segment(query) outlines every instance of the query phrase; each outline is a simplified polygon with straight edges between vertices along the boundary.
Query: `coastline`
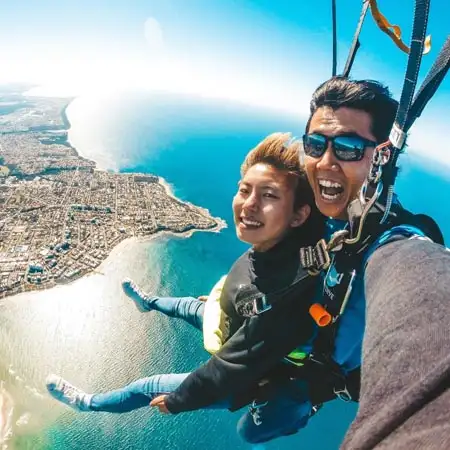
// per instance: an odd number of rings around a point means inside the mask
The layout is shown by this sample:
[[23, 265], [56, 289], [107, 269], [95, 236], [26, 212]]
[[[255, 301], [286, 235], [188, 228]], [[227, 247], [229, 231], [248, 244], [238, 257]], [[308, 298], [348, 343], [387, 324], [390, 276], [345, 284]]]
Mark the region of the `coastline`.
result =
[[195, 205], [188, 201], [182, 200], [175, 196], [173, 186], [169, 183], [162, 177], [158, 176], [158, 181], [164, 188], [167, 195], [172, 198], [182, 203], [194, 208], [198, 209], [207, 215], [211, 217], [217, 222], [217, 226], [206, 230], [195, 229], [193, 230], [189, 230], [180, 233], [172, 232], [177, 235], [182, 235], [186, 233], [190, 234], [186, 238], [191, 236], [193, 232], [198, 231], [220, 232], [223, 229], [227, 228], [228, 226], [225, 220], [219, 217], [215, 217], [211, 215], [209, 209], [199, 206]]
[[[168, 237], [188, 238], [198, 231], [212, 232], [219, 233], [222, 229], [227, 228], [227, 224], [225, 220], [219, 217], [215, 217], [211, 215], [208, 209], [195, 205], [190, 202], [178, 198], [174, 193], [174, 188], [163, 177], [149, 173], [144, 173], [144, 175], [153, 175], [158, 179], [158, 183], [162, 186], [166, 195], [178, 202], [200, 212], [203, 215], [211, 219], [216, 224], [208, 228], [197, 228], [193, 225], [181, 231], [170, 230], [164, 227], [159, 229], [148, 235], [121, 235], [112, 247], [106, 249], [104, 257], [94, 266], [85, 267], [85, 268], [67, 278], [60, 278], [52, 279], [43, 284], [39, 284], [24, 282], [17, 290], [11, 291], [6, 290], [0, 293], [0, 300], [17, 295], [35, 291], [42, 291], [60, 285], [70, 284], [88, 275], [99, 273], [99, 268], [107, 261], [111, 254], [118, 246], [127, 241], [144, 242], [148, 242], [155, 239], [167, 236]], [[85, 156], [81, 156], [79, 150], [70, 142], [68, 134], [72, 126], [67, 113], [68, 108], [77, 97], [70, 97], [69, 101], [62, 109], [60, 113], [64, 125], [64, 129], [59, 126], [53, 130], [47, 131], [59, 131], [65, 133], [65, 138], [62, 143], [72, 149], [76, 157], [93, 164], [93, 170], [97, 172], [108, 172], [107, 170], [98, 168], [98, 162]], [[143, 173], [127, 173], [127, 175], [140, 175]], [[116, 172], [120, 174], [120, 170]]]
[[[147, 236], [125, 236], [112, 247], [104, 259], [95, 267], [91, 268], [85, 272], [79, 274], [79, 275], [67, 280], [62, 279], [46, 285], [35, 285], [28, 284], [28, 289], [26, 288], [14, 293], [5, 296], [5, 292], [0, 293], [0, 306], [4, 300], [16, 296], [28, 294], [35, 292], [40, 292], [75, 283], [85, 278], [95, 275], [105, 275], [102, 270], [105, 264], [110, 264], [109, 258], [114, 257], [113, 253], [120, 251], [120, 247], [136, 244], [147, 244], [155, 240], [167, 238], [173, 238], [186, 239], [190, 237], [196, 232], [202, 231], [218, 233], [222, 228], [215, 227], [210, 229], [192, 229], [180, 232], [168, 230], [160, 230]], [[225, 222], [225, 227], [227, 226]]]
[[[174, 187], [169, 182], [159, 175], [150, 173], [144, 173], [147, 175], [154, 175], [158, 177], [158, 181], [163, 187], [167, 195], [172, 198], [181, 203], [200, 210], [205, 214], [211, 217], [219, 224], [213, 228], [205, 230], [197, 229], [199, 230], [190, 230], [181, 233], [173, 232], [172, 233], [179, 236], [188, 233], [185, 237], [190, 237], [194, 231], [200, 231], [219, 232], [223, 229], [228, 227], [228, 226], [225, 220], [219, 217], [215, 217], [211, 215], [210, 211], [206, 208], [192, 204], [191, 202], [178, 198], [174, 192]], [[66, 141], [68, 146], [73, 149], [78, 157], [84, 160], [92, 162], [96, 165], [94, 170], [103, 171], [109, 171], [105, 168], [98, 167], [98, 162], [82, 154], [70, 141], [68, 134], [72, 125], [68, 116], [67, 110], [78, 97], [71, 97], [69, 103], [65, 106], [61, 112], [63, 122], [67, 128], [65, 129], [66, 133]], [[170, 233], [172, 232], [168, 231], [166, 232]], [[158, 232], [154, 234], [160, 233]]]
[[78, 158], [94, 163], [95, 170], [104, 171], [108, 170], [105, 168], [99, 167], [98, 162], [93, 159], [89, 158], [81, 153], [79, 149], [77, 149], [75, 145], [73, 145], [69, 138], [69, 132], [72, 127], [67, 111], [68, 109], [78, 97], [70, 97], [70, 100], [64, 108], [62, 109], [61, 114], [62, 119], [65, 126], [66, 139], [65, 141], [67, 146], [71, 148], [75, 153]]

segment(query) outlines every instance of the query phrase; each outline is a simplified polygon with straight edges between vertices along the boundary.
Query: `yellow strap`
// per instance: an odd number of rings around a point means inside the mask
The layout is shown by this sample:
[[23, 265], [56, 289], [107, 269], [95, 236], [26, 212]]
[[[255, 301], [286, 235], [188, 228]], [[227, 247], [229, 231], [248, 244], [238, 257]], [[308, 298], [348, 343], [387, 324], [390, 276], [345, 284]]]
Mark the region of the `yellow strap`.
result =
[[[390, 37], [397, 46], [401, 50], [409, 55], [410, 49], [402, 40], [401, 37], [401, 30], [399, 26], [390, 24], [384, 15], [378, 10], [377, 0], [369, 0], [369, 2], [373, 18], [374, 18], [379, 28]], [[431, 37], [430, 35], [425, 38], [424, 49], [423, 54], [427, 54], [431, 49]]]

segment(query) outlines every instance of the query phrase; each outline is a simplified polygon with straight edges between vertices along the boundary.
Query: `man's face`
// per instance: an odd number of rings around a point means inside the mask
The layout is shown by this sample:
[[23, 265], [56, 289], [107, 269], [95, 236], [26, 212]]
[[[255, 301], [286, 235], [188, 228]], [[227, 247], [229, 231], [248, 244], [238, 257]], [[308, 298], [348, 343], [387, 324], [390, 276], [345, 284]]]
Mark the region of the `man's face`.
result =
[[[341, 161], [337, 159], [332, 150], [330, 142], [325, 153], [320, 157], [305, 156], [305, 165], [308, 178], [314, 193], [317, 206], [321, 213], [328, 217], [347, 220], [347, 205], [356, 198], [362, 185], [368, 174], [374, 149], [373, 147], [366, 147], [363, 159], [359, 161]], [[314, 114], [311, 120], [308, 134], [317, 133], [329, 137], [333, 137], [341, 135], [355, 134], [368, 140], [377, 141], [371, 130], [372, 120], [370, 114], [364, 111], [345, 107], [334, 110], [329, 107], [321, 107]]]

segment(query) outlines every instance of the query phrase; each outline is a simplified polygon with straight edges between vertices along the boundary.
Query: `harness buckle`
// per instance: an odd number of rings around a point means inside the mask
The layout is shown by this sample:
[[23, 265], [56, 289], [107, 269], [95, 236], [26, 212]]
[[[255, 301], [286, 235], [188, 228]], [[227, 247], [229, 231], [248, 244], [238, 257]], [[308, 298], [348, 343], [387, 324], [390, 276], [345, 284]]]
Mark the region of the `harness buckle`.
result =
[[323, 270], [327, 269], [330, 265], [331, 261], [328, 251], [328, 247], [326, 242], [324, 239], [320, 239], [315, 246], [304, 247], [300, 249], [300, 261], [304, 269], [306, 269], [311, 276], [316, 276]]
[[253, 421], [256, 426], [260, 426], [262, 424], [261, 409], [267, 405], [269, 401], [261, 402], [257, 402], [257, 400], [254, 400], [249, 407], [249, 412], [252, 417]]
[[345, 384], [343, 389], [339, 389], [333, 388], [333, 391], [336, 396], [342, 401], [347, 403], [352, 401], [352, 397]]
[[382, 167], [386, 165], [389, 161], [391, 156], [391, 151], [390, 147], [392, 144], [390, 140], [388, 140], [375, 148], [372, 158], [372, 162], [369, 173], [368, 180], [372, 183], [377, 183], [381, 180], [382, 172]]
[[273, 305], [269, 304], [265, 295], [263, 295], [257, 297], [253, 299], [253, 310], [254, 314], [258, 315], [263, 313], [271, 309]]
[[401, 151], [403, 148], [406, 140], [407, 134], [395, 123], [394, 123], [389, 136], [389, 140], [395, 148], [399, 149]]
[[332, 235], [327, 245], [328, 250], [336, 252], [341, 250], [346, 238], [350, 231], [346, 230], [339, 230]]

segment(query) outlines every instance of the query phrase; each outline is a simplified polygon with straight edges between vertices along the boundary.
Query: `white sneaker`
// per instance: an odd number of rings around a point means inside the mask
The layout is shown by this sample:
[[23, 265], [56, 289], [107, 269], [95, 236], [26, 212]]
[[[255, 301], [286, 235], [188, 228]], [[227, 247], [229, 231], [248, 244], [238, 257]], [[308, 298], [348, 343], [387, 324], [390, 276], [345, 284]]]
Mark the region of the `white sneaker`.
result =
[[151, 303], [152, 297], [150, 297], [144, 292], [135, 284], [133, 280], [127, 278], [122, 281], [122, 288], [125, 294], [133, 301], [137, 308], [141, 312], [147, 312], [152, 310]]
[[53, 374], [50, 374], [46, 380], [46, 386], [49, 393], [57, 400], [63, 403], [77, 411], [90, 411], [90, 406], [92, 395], [88, 394], [72, 385], [61, 377]]

